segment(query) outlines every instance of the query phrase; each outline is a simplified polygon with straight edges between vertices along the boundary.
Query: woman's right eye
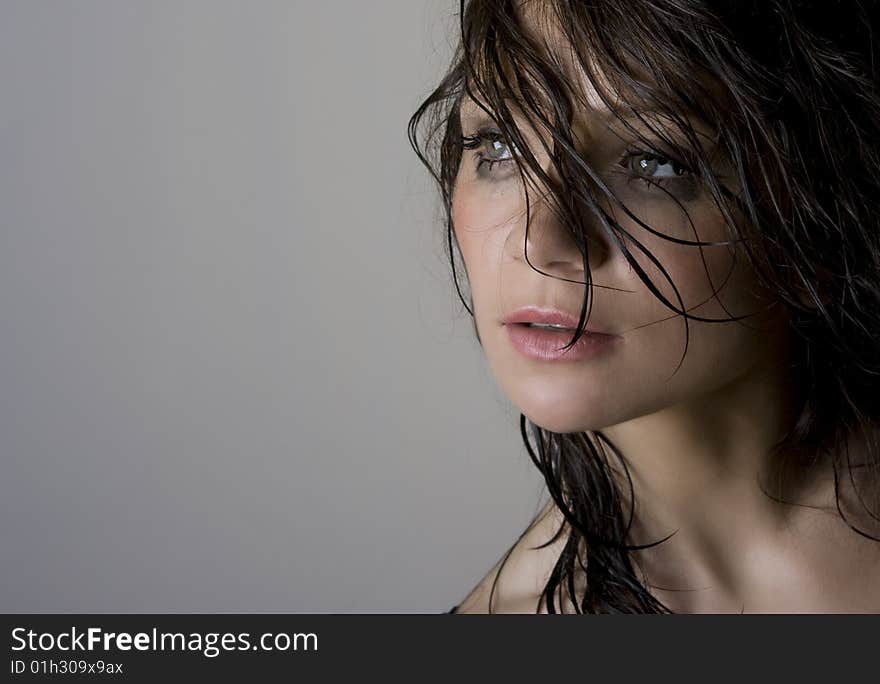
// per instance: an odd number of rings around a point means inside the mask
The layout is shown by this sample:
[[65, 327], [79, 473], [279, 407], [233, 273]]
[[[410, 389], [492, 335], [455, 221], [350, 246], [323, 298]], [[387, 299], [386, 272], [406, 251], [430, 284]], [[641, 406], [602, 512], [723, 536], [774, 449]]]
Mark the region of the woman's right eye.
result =
[[515, 164], [514, 157], [517, 153], [516, 146], [511, 142], [506, 141], [500, 131], [491, 129], [484, 129], [471, 136], [462, 136], [461, 144], [464, 149], [479, 150], [476, 156], [478, 172], [489, 173], [497, 165]]

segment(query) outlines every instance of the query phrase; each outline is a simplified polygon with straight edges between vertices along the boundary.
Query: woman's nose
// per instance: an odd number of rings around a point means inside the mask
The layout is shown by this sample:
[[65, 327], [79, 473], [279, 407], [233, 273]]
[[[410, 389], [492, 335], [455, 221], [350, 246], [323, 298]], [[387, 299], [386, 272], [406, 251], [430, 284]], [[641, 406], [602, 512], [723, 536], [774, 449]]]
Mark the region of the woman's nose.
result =
[[[563, 223], [558, 214], [558, 210], [551, 206], [549, 198], [532, 202], [528, 224], [524, 215], [507, 237], [505, 249], [509, 251], [511, 257], [548, 274], [582, 280], [584, 271], [584, 259], [570, 228]], [[587, 221], [585, 236], [590, 268], [594, 270], [607, 259], [609, 248], [606, 238], [600, 236], [597, 221]]]

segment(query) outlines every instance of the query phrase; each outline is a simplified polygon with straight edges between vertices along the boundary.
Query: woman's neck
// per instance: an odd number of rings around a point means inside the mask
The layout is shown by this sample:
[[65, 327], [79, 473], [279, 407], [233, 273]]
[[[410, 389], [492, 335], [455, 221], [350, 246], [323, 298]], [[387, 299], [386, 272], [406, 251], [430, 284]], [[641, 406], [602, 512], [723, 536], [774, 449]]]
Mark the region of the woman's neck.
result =
[[636, 502], [636, 524], [629, 540], [638, 544], [651, 543], [674, 533], [670, 539], [651, 549], [636, 552], [634, 558], [649, 578], [660, 584], [673, 583], [680, 589], [714, 587], [714, 601], [737, 601], [757, 574], [766, 573], [767, 564], [788, 565], [785, 549], [790, 548], [793, 530], [802, 529], [804, 520], [835, 512], [833, 473], [828, 459], [819, 461], [809, 470], [801, 468], [796, 478], [785, 478], [785, 492], [767, 483], [779, 483], [778, 458], [773, 449], [793, 423], [796, 402], [795, 389], [784, 364], [755, 368], [729, 385], [689, 403], [677, 405], [600, 431], [622, 452], [631, 473]]

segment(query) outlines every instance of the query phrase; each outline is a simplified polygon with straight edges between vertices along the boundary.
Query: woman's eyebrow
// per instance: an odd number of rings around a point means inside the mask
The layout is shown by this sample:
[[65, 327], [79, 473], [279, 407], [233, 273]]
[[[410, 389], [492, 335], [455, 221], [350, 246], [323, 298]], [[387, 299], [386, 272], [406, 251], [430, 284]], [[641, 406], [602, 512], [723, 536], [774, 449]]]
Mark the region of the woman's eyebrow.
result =
[[[630, 120], [649, 120], [664, 119], [670, 121], [675, 121], [666, 111], [653, 107], [648, 107], [641, 109], [630, 106], [623, 111], [605, 107], [600, 109], [593, 107], [584, 108], [589, 111], [589, 119], [600, 119], [605, 121]], [[496, 117], [492, 115], [491, 108], [486, 105], [481, 106], [468, 95], [463, 95], [459, 104], [459, 112], [462, 118], [478, 118], [495, 121]], [[699, 114], [689, 109], [683, 107], [676, 114], [687, 121], [705, 123]], [[516, 116], [519, 111], [525, 111], [520, 99], [513, 96], [509, 96], [502, 99]]]

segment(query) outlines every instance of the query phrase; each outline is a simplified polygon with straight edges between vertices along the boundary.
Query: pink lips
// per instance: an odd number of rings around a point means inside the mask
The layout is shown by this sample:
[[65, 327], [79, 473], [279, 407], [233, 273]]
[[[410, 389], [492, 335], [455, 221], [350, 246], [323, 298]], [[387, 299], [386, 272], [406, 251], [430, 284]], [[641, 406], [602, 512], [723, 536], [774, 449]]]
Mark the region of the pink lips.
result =
[[[601, 332], [588, 327], [576, 344], [567, 349], [562, 349], [571, 339], [577, 326], [577, 318], [566, 312], [554, 309], [543, 309], [536, 307], [524, 307], [513, 312], [503, 319], [511, 343], [520, 353], [534, 360], [551, 361], [579, 361], [594, 357], [611, 349], [621, 338], [615, 335]], [[553, 330], [548, 328], [530, 327], [529, 323], [563, 326], [568, 329]]]
[[[572, 314], [556, 309], [546, 309], [532, 306], [529, 306], [518, 309], [505, 317], [501, 322], [505, 324], [516, 323], [535, 323], [560, 325], [573, 329], [577, 327], [578, 318]], [[586, 331], [595, 333], [608, 334], [588, 327]]]

